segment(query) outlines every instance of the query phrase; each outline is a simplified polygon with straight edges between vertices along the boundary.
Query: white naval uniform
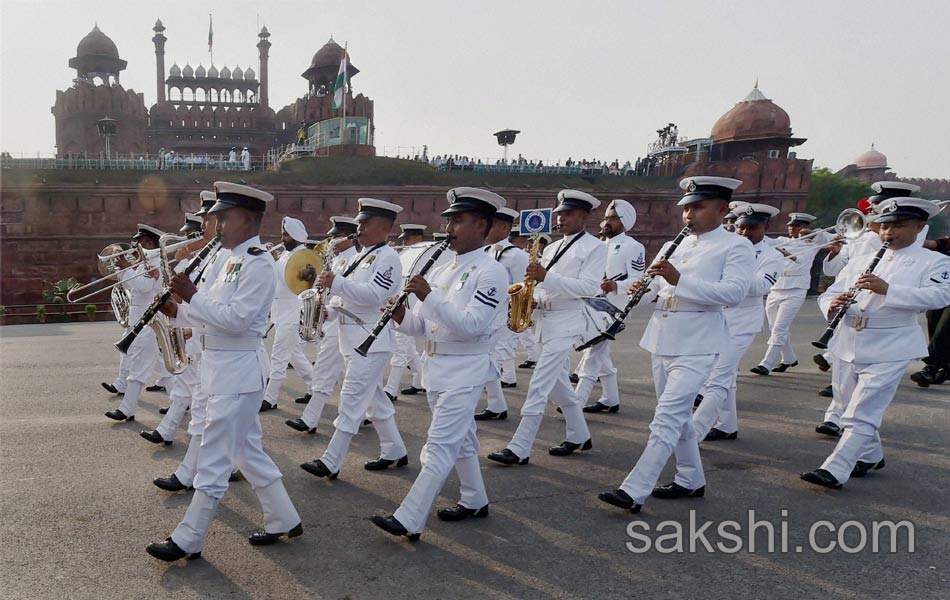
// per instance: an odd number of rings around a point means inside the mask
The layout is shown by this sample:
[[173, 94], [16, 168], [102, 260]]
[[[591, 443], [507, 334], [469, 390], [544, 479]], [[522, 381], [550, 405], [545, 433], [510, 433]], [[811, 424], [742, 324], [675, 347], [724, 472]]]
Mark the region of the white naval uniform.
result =
[[654, 312], [639, 344], [652, 354], [652, 367], [658, 401], [647, 444], [636, 465], [620, 487], [638, 504], [642, 504], [652, 491], [670, 455], [675, 452], [677, 470], [675, 482], [689, 489], [696, 489], [705, 485], [697, 438], [692, 424], [691, 411], [695, 397], [709, 377], [719, 354], [726, 351], [730, 343], [728, 328], [721, 307], [736, 305], [746, 297], [754, 270], [754, 255], [750, 241], [721, 227], [710, 232], [685, 238], [669, 261], [681, 274], [676, 287], [659, 277], [654, 279], [651, 289], [639, 304], [647, 306], [653, 297], [657, 298]]
[[852, 257], [859, 257], [869, 253], [874, 253], [880, 248], [881, 244], [879, 234], [873, 231], [867, 230], [855, 240], [846, 242], [834, 258], [830, 258], [826, 256], [822, 263], [823, 273], [827, 276], [832, 277], [836, 277], [847, 264]]
[[[164, 440], [172, 440], [181, 425], [192, 396], [192, 388], [200, 379], [197, 368], [197, 356], [200, 352], [200, 342], [193, 336], [185, 341], [185, 352], [188, 359], [188, 363], [180, 374], [173, 375], [168, 387], [169, 405], [166, 413], [155, 430], [161, 435]], [[179, 262], [173, 268], [175, 273], [183, 273], [191, 261], [190, 257]], [[179, 327], [176, 319], [168, 319], [169, 327], [174, 328]]]
[[[194, 361], [187, 372], [189, 376], [183, 380], [190, 388], [190, 418], [187, 430], [190, 438], [186, 453], [175, 472], [176, 478], [187, 487], [192, 486], [197, 472], [199, 453], [207, 415], [208, 392], [201, 386], [201, 337], [206, 327], [202, 324], [192, 327], [193, 335], [189, 342], [194, 350], [186, 345], [189, 353], [194, 352]], [[196, 285], [198, 290], [206, 293], [217, 278], [219, 271], [227, 264], [231, 253], [230, 249], [218, 248]]]
[[[131, 345], [127, 353], [126, 361], [129, 371], [125, 389], [125, 394], [118, 408], [125, 416], [130, 417], [136, 414], [138, 401], [142, 391], [152, 374], [159, 351], [155, 334], [151, 327], [144, 327]], [[127, 270], [119, 274], [119, 278], [131, 295], [129, 322], [130, 328], [140, 320], [147, 308], [162, 290], [161, 281], [148, 275], [141, 275], [146, 267], [140, 264], [137, 268]]]
[[[296, 372], [301, 376], [308, 388], [311, 382], [313, 366], [304, 352], [305, 344], [299, 334], [300, 313], [302, 302], [287, 285], [284, 275], [286, 266], [291, 256], [306, 248], [302, 245], [280, 255], [274, 267], [276, 282], [275, 292], [270, 311], [271, 320], [274, 324], [274, 340], [271, 355], [271, 365], [269, 379], [265, 390], [264, 401], [276, 406], [283, 382], [287, 377], [288, 364], [292, 364]], [[313, 267], [319, 268], [320, 264]]]
[[783, 255], [763, 240], [753, 246], [755, 261], [754, 272], [748, 292], [744, 299], [736, 305], [723, 308], [723, 313], [728, 327], [730, 343], [720, 354], [703, 390], [704, 397], [699, 407], [693, 414], [692, 421], [698, 440], [702, 441], [713, 426], [726, 433], [736, 432], [738, 428], [736, 404], [736, 379], [739, 363], [758, 333], [762, 331], [765, 319], [764, 300], [786, 264]]
[[[625, 288], [645, 272], [645, 250], [643, 245], [624, 232], [607, 240], [606, 267], [604, 271], [604, 279], [612, 278], [619, 283], [617, 291], [606, 294], [606, 298], [615, 306], [621, 309], [626, 305], [627, 299]], [[618, 406], [620, 400], [616, 369], [613, 364], [610, 356], [611, 340], [606, 340], [585, 350], [575, 371], [580, 379], [574, 390], [582, 405], [586, 404], [596, 381], [600, 379], [603, 395], [599, 402], [606, 406]]]
[[[344, 357], [345, 373], [340, 395], [338, 413], [334, 423], [335, 431], [320, 461], [332, 472], [338, 472], [348, 451], [353, 436], [357, 433], [364, 418], [370, 418], [380, 440], [380, 459], [397, 460], [406, 455], [406, 449], [395, 422], [395, 411], [382, 386], [382, 372], [395, 346], [391, 327], [384, 328], [365, 358], [354, 351], [364, 340], [381, 315], [381, 311], [390, 297], [396, 295], [402, 276], [402, 268], [396, 250], [384, 244], [363, 250], [332, 282], [330, 294], [342, 298], [342, 307], [360, 319], [364, 326], [349, 317], [340, 314], [340, 350]], [[345, 277], [345, 271], [352, 271]]]
[[[317, 428], [324, 408], [336, 385], [342, 380], [344, 373], [344, 359], [340, 349], [340, 337], [339, 314], [333, 308], [342, 304], [339, 296], [328, 299], [328, 313], [323, 326], [324, 337], [320, 341], [309, 391], [311, 397], [301, 417], [309, 428]], [[355, 244], [335, 257], [332, 264], [332, 271], [339, 275], [357, 255], [358, 251]]]
[[566, 236], [548, 245], [540, 262], [547, 269], [557, 254], [573, 239], [578, 238], [546, 273], [545, 280], [535, 286], [535, 295], [538, 305], [535, 315], [535, 338], [541, 349], [537, 364], [533, 371], [526, 398], [521, 410], [522, 417], [514, 436], [507, 447], [521, 459], [528, 458], [549, 399], [561, 408], [566, 422], [566, 442], [582, 444], [591, 438], [590, 433], [583, 415], [581, 403], [569, 381], [570, 355], [576, 345], [583, 343], [587, 327], [584, 302], [580, 297], [596, 295], [599, 291], [602, 269], [606, 259], [606, 246], [595, 237], [583, 231], [572, 236]]
[[[835, 398], [842, 398], [846, 406], [841, 422], [843, 432], [837, 446], [821, 467], [830, 472], [842, 485], [847, 481], [857, 461], [875, 463], [883, 459], [879, 429], [885, 413], [910, 362], [928, 355], [926, 338], [917, 317], [923, 311], [950, 306], [950, 258], [915, 244], [899, 250], [887, 250], [873, 273], [889, 284], [886, 296], [862, 291], [836, 330], [828, 348], [833, 358], [833, 384]], [[851, 287], [873, 259], [873, 254], [850, 261], [830, 288], [818, 298], [822, 315], [828, 315], [832, 301]]]
[[783, 244], [782, 249], [791, 254], [804, 253], [793, 259], [785, 259], [785, 267], [778, 280], [773, 286], [766, 302], [766, 310], [771, 332], [768, 342], [768, 349], [760, 364], [770, 370], [780, 363], [791, 364], [797, 361], [791, 339], [790, 328], [804, 301], [811, 282], [811, 268], [817, 254], [834, 236], [826, 232], [821, 232], [811, 238], [803, 240], [781, 237], [772, 240], [766, 238], [767, 243], [774, 245]]
[[[404, 369], [408, 367], [412, 376], [411, 386], [422, 390], [421, 375], [421, 360], [414, 341], [411, 337], [394, 330], [393, 334], [395, 347], [390, 363], [390, 370], [384, 390], [389, 395], [398, 396]], [[403, 272], [404, 279], [408, 279], [409, 274]], [[424, 242], [419, 245], [429, 245]]]
[[279, 469], [263, 449], [261, 426], [258, 413], [262, 401], [266, 374], [266, 359], [262, 338], [275, 285], [272, 256], [264, 250], [259, 236], [254, 236], [235, 247], [208, 290], [197, 292], [189, 302], [178, 305], [178, 317], [182, 326], [205, 324], [202, 340], [201, 385], [208, 394], [206, 419], [199, 452], [197, 474], [194, 480], [195, 493], [182, 521], [170, 537], [187, 554], [201, 551], [220, 499], [228, 489], [228, 480], [235, 465], [239, 467], [261, 502], [267, 533], [284, 533], [300, 523], [300, 519], [283, 485]]
[[[507, 328], [508, 308], [507, 287], [497, 317], [497, 327], [494, 334], [492, 356], [501, 373], [500, 378], [493, 379], [486, 384], [487, 400], [487, 409], [496, 413], [502, 413], [508, 409], [501, 383], [511, 384], [516, 383], [516, 364], [515, 357], [518, 340], [518, 334]], [[508, 285], [522, 281], [529, 262], [529, 255], [523, 250], [512, 244], [506, 239], [484, 247], [482, 250], [505, 268]]]
[[433, 503], [454, 465], [460, 480], [461, 496], [459, 505], [478, 510], [489, 503], [478, 464], [479, 444], [473, 415], [484, 385], [499, 378], [499, 372], [491, 356], [493, 332], [499, 325], [497, 317], [505, 303], [509, 278], [504, 268], [491, 256], [478, 249], [457, 257], [454, 262], [436, 267], [428, 278], [432, 291], [423, 302], [419, 300], [397, 328], [409, 335], [425, 337], [426, 353], [423, 360], [423, 381], [432, 415], [426, 443], [420, 454], [421, 471], [394, 516], [411, 533], [421, 533]]

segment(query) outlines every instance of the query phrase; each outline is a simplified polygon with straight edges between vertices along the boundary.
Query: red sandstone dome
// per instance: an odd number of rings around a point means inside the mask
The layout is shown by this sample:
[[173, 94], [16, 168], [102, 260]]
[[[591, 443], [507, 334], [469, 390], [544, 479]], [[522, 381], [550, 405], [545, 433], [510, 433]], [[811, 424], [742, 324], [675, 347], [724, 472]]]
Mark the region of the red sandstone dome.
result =
[[[339, 68], [344, 49], [330, 37], [328, 42], [313, 55], [310, 66], [301, 76], [312, 81], [319, 78], [322, 82], [327, 80], [334, 81]], [[359, 71], [352, 63], [351, 56], [348, 56], [348, 78], [355, 76]]]
[[119, 55], [117, 48], [114, 42], [107, 36], [95, 25], [93, 30], [80, 41], [77, 47], [77, 57], [90, 56], [106, 56], [118, 59]]
[[871, 149], [858, 156], [854, 161], [855, 166], [859, 169], [878, 169], [887, 167], [887, 159], [885, 155], [874, 149], [873, 143]]
[[77, 47], [77, 55], [69, 61], [69, 66], [77, 70], [80, 77], [84, 77], [88, 74], [103, 73], [117, 74], [127, 66], [127, 62], [120, 59], [116, 44], [95, 25], [92, 31], [80, 41]]
[[729, 111], [717, 120], [712, 129], [711, 136], [713, 143], [718, 143], [745, 140], [753, 140], [775, 138], [791, 138], [792, 134], [789, 117], [786, 111], [764, 96], [759, 90], [756, 84], [753, 90], [747, 95], [745, 99], [739, 102]]

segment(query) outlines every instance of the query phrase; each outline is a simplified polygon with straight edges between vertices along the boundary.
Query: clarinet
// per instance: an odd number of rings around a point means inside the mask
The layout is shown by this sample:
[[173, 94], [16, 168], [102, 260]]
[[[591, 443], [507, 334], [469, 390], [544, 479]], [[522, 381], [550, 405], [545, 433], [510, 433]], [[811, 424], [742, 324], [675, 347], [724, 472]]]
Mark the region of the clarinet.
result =
[[[826, 349], [838, 326], [856, 300], [860, 290], [853, 285], [847, 293], [847, 298], [845, 303], [838, 310], [819, 339], [812, 342], [813, 346], [820, 349]], [[890, 245], [890, 241], [885, 241], [868, 266], [861, 275], [871, 275]]]
[[[366, 357], [372, 345], [391, 319], [395, 311], [407, 301], [409, 294], [407, 291], [402, 291], [393, 304], [386, 309], [369, 335], [355, 351], [362, 356]], [[442, 241], [417, 274], [424, 277], [440, 256], [450, 246], [450, 239]]]
[[[629, 299], [624, 308], [614, 319], [613, 323], [602, 333], [575, 349], [581, 351], [607, 340], [612, 340], [625, 329], [624, 321], [632, 309], [640, 302], [647, 292], [655, 277], [654, 275], [645, 274], [637, 281], [641, 284], [638, 289]], [[691, 228], [688, 224], [674, 238], [665, 252], [651, 263], [651, 266], [670, 258], [681, 243], [691, 232]]]
[[[158, 297], [148, 307], [141, 318], [125, 336], [113, 345], [124, 354], [128, 352], [129, 348], [143, 329], [148, 326], [152, 320], [171, 296], [172, 292], [167, 286]], [[211, 252], [218, 248], [220, 241], [220, 236], [216, 236], [202, 248], [182, 273], [188, 277], [206, 260]]]

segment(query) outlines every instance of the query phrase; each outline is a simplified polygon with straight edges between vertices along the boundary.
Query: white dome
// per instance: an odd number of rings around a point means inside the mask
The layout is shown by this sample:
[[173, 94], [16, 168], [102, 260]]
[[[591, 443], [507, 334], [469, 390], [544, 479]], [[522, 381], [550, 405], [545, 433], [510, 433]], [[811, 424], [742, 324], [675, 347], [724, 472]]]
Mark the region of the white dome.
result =
[[169, 71], [169, 76], [176, 77], [180, 77], [182, 72], [180, 68], [178, 66], [176, 62], [175, 64], [173, 64]]
[[236, 80], [244, 79], [244, 74], [242, 70], [239, 66], [236, 66], [234, 70], [232, 72], [232, 78]]
[[203, 65], [199, 65], [197, 69], [195, 71], [195, 77], [198, 78], [205, 78], [206, 76], [206, 71]]
[[245, 80], [253, 80], [256, 78], [256, 74], [254, 70], [250, 67], [248, 67], [244, 72], [244, 76]]
[[212, 64], [208, 71], [208, 77], [212, 78], [216, 78], [219, 77], [219, 72], [217, 68]]
[[182, 71], [182, 76], [186, 78], [190, 78], [194, 76], [194, 71], [190, 64], [186, 64], [185, 68]]
[[231, 77], [231, 73], [230, 69], [226, 66], [224, 66], [220, 71], [219, 77], [223, 79], [230, 79]]

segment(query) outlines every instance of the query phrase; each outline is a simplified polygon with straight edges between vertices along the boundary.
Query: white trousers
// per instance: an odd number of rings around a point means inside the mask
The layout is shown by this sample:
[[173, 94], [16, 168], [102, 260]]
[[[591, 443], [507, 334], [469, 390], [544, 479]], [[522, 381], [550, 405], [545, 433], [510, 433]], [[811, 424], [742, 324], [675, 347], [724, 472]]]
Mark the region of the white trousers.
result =
[[380, 440], [380, 458], [396, 460], [406, 455], [406, 449], [395, 422], [395, 411], [381, 384], [381, 374], [390, 356], [389, 352], [371, 352], [366, 358], [354, 352], [345, 358], [345, 374], [340, 394], [338, 414], [334, 422], [335, 432], [320, 460], [333, 472], [339, 471], [353, 436], [357, 433], [364, 418], [371, 419]]
[[127, 416], [134, 416], [137, 410], [137, 406], [141, 392], [152, 373], [156, 358], [159, 353], [154, 331], [149, 327], [145, 327], [130, 346], [126, 359], [129, 369], [129, 373], [124, 396], [118, 409]]
[[851, 370], [848, 363], [841, 361], [828, 353], [825, 353], [826, 359], [832, 364], [832, 398], [826, 410], [823, 421], [835, 423], [840, 426], [842, 416], [847, 406], [847, 400], [849, 396], [843, 395], [850, 386], [852, 375]]
[[600, 379], [603, 394], [599, 402], [607, 406], [614, 406], [619, 405], [619, 391], [617, 377], [617, 370], [614, 366], [610, 354], [612, 341], [607, 340], [585, 350], [575, 372], [579, 378], [575, 391], [582, 405], [586, 404], [597, 379]]
[[692, 423], [691, 415], [694, 399], [708, 379], [716, 360], [717, 354], [703, 355], [673, 356], [652, 355], [652, 367], [658, 401], [653, 420], [650, 425], [651, 432], [647, 444], [636, 465], [620, 487], [637, 503], [642, 504], [653, 490], [670, 455], [676, 453], [676, 483], [689, 489], [696, 489], [705, 485], [697, 438]]
[[396, 349], [392, 355], [390, 372], [384, 390], [394, 396], [398, 395], [402, 378], [405, 368], [409, 367], [412, 377], [412, 387], [422, 389], [422, 363], [416, 348], [415, 338], [399, 332], [393, 332]]
[[182, 373], [173, 377], [169, 390], [169, 408], [156, 429], [165, 440], [171, 440], [179, 428], [183, 420], [186, 410], [191, 402], [194, 388], [200, 386], [200, 377], [196, 365], [193, 361]]
[[792, 323], [797, 315], [805, 299], [807, 289], [796, 289], [770, 293], [767, 298], [765, 308], [771, 332], [768, 341], [768, 349], [760, 364], [765, 367], [771, 369], [780, 362], [788, 364], [795, 363], [797, 359], [792, 344], [790, 330]]
[[841, 418], [842, 434], [834, 450], [820, 467], [831, 473], [842, 484], [846, 483], [857, 461], [877, 462], [883, 459], [883, 451], [879, 431], [884, 415], [896, 392], [910, 361], [906, 360], [870, 364], [852, 363], [836, 360], [834, 365], [835, 389], [836, 398], [839, 392], [847, 405]]
[[573, 337], [544, 339], [537, 364], [533, 371], [526, 398], [521, 410], [522, 419], [514, 436], [507, 447], [522, 459], [528, 457], [541, 424], [543, 414], [549, 399], [557, 406], [561, 407], [566, 423], [566, 441], [579, 444], [587, 441], [591, 436], [582, 411], [581, 403], [571, 386], [569, 378], [570, 364], [570, 355], [573, 350]]
[[207, 406], [208, 396], [200, 385], [200, 364], [196, 363], [192, 365], [194, 372], [198, 376], [191, 386], [191, 395], [190, 410], [191, 418], [188, 425], [188, 432], [191, 437], [186, 453], [175, 472], [176, 476], [183, 485], [192, 486], [197, 473], [198, 463], [198, 457], [207, 416]]
[[203, 546], [218, 503], [228, 488], [228, 480], [235, 465], [239, 468], [258, 496], [264, 513], [265, 530], [272, 533], [287, 532], [299, 523], [300, 519], [282, 484], [280, 471], [264, 450], [262, 444], [262, 431], [258, 415], [262, 397], [262, 390], [245, 394], [223, 395], [210, 395], [207, 402], [207, 418], [197, 458], [197, 474], [194, 481], [195, 493], [183, 520], [172, 534], [172, 540], [187, 553], [199, 552]]
[[326, 403], [344, 374], [344, 359], [339, 347], [339, 336], [327, 336], [321, 340], [314, 365], [313, 375], [309, 391], [312, 397], [306, 406], [301, 418], [310, 428], [317, 428]]
[[420, 454], [421, 470], [406, 497], [393, 515], [410, 533], [421, 533], [434, 502], [454, 465], [460, 480], [461, 494], [459, 504], [471, 509], [478, 509], [488, 504], [488, 499], [478, 463], [479, 444], [473, 414], [480, 397], [482, 386], [426, 394], [432, 414], [427, 440]]
[[487, 409], [498, 414], [508, 410], [506, 399], [502, 387], [502, 382], [509, 384], [516, 383], [516, 369], [515, 358], [518, 335], [506, 326], [495, 334], [494, 345], [492, 352], [492, 360], [502, 373], [500, 379], [493, 380], [484, 385], [487, 393]]
[[[126, 387], [129, 374], [129, 367], [128, 354], [119, 352], [119, 370], [116, 378], [112, 384], [117, 390], [120, 393], [124, 393]], [[125, 328], [124, 334], [130, 330], [126, 329]]]
[[518, 340], [524, 347], [527, 354], [527, 360], [537, 362], [539, 359], [541, 349], [541, 345], [537, 342], [534, 331], [534, 330], [530, 328], [523, 332], [515, 334], [517, 336]]
[[727, 350], [719, 355], [702, 392], [704, 397], [699, 407], [691, 416], [698, 441], [702, 441], [712, 428], [718, 424], [720, 430], [729, 433], [737, 432], [737, 418], [735, 398], [737, 371], [740, 361], [755, 338], [755, 333], [731, 335]]
[[301, 376], [308, 387], [311, 381], [313, 366], [304, 352], [305, 342], [300, 338], [297, 323], [279, 323], [274, 326], [275, 336], [271, 356], [270, 374], [264, 398], [269, 404], [273, 405], [277, 403], [282, 385], [287, 376], [288, 364], [292, 364], [296, 372]]

